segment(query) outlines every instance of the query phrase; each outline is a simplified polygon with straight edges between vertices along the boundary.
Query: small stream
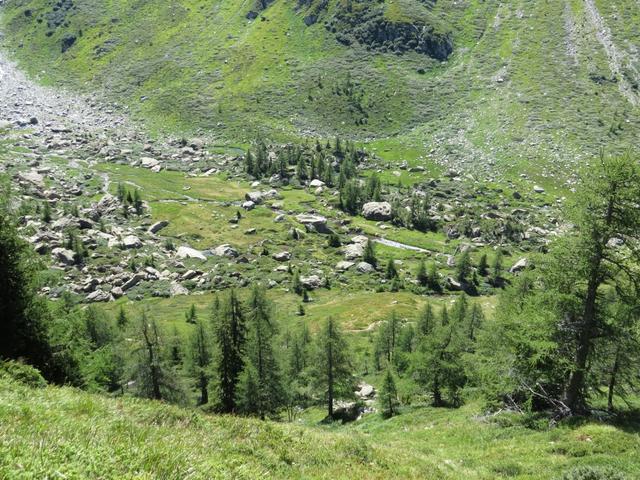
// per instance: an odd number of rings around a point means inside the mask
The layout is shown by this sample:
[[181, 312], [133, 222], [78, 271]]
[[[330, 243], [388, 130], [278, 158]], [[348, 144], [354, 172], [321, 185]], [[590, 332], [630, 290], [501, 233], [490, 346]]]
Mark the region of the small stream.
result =
[[400, 249], [414, 251], [422, 253], [430, 253], [428, 250], [418, 247], [405, 244], [391, 240], [383, 238], [374, 238], [373, 241], [380, 244], [391, 247]]

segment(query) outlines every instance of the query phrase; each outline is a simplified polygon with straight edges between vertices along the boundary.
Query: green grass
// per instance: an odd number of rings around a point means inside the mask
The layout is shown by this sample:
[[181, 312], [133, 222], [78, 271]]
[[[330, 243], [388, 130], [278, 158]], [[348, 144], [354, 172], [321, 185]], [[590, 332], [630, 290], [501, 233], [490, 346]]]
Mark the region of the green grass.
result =
[[116, 399], [91, 394], [68, 388], [50, 387], [33, 389], [3, 378], [0, 386], [0, 477], [14, 479], [53, 478], [153, 479], [270, 478], [459, 479], [472, 480], [505, 478], [543, 480], [555, 478], [577, 466], [611, 467], [633, 479], [640, 467], [640, 443], [636, 422], [619, 427], [595, 421], [580, 421], [547, 428], [541, 421], [534, 429], [525, 427], [520, 416], [505, 414], [487, 418], [480, 416], [480, 406], [473, 402], [457, 410], [420, 407], [404, 408], [401, 415], [386, 421], [374, 413], [351, 425], [318, 426], [317, 422], [324, 415], [320, 409], [312, 409], [302, 415], [298, 425], [225, 416], [215, 416], [155, 402], [124, 397]]

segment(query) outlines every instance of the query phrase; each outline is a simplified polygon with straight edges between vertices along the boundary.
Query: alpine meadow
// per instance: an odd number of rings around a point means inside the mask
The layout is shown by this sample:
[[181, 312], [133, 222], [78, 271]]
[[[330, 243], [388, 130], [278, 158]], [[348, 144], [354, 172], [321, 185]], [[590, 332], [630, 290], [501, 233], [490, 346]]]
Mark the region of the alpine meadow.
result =
[[627, 0], [0, 0], [0, 479], [268, 479], [640, 480], [640, 1]]

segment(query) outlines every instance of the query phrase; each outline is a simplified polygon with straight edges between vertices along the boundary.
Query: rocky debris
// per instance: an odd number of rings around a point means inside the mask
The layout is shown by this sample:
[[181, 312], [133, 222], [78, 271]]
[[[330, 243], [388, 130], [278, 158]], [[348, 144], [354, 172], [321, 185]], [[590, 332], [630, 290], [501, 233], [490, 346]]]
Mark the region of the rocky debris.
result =
[[445, 281], [445, 286], [448, 290], [453, 291], [461, 291], [464, 289], [463, 288], [462, 284], [458, 281], [451, 277], [447, 277]]
[[44, 177], [36, 171], [31, 171], [27, 172], [18, 172], [18, 179], [27, 183], [29, 183], [39, 188], [44, 188]]
[[202, 275], [202, 272], [193, 270], [188, 270], [188, 271], [181, 275], [180, 279], [183, 281], [190, 280], [195, 278], [198, 276]]
[[283, 262], [290, 261], [292, 257], [292, 254], [288, 251], [281, 251], [283, 252], [279, 252], [272, 255], [272, 258], [277, 261]]
[[523, 257], [524, 258], [519, 259], [509, 270], [510, 273], [515, 274], [520, 272], [524, 270], [528, 267], [529, 264], [528, 259]]
[[223, 244], [213, 249], [212, 254], [216, 256], [230, 258], [234, 258], [239, 256], [239, 252], [229, 244]]
[[90, 303], [105, 302], [113, 300], [113, 298], [110, 293], [100, 290], [96, 290], [89, 294], [85, 299], [86, 302]]
[[371, 385], [363, 382], [358, 385], [359, 389], [355, 393], [356, 396], [361, 399], [364, 400], [373, 398], [375, 395], [375, 388]]
[[124, 294], [124, 292], [122, 288], [118, 286], [111, 288], [110, 294], [116, 299], [121, 298]]
[[324, 420], [329, 421], [341, 421], [343, 424], [355, 421], [359, 419], [365, 411], [364, 407], [356, 402], [334, 401], [334, 405], [333, 418]]
[[169, 223], [170, 222], [162, 220], [164, 221], [159, 221], [150, 226], [148, 230], [148, 233], [155, 234], [169, 225]]
[[373, 273], [375, 271], [374, 267], [370, 264], [366, 262], [360, 262], [356, 265], [356, 269], [358, 273], [365, 274]]
[[118, 208], [119, 204], [118, 199], [114, 196], [110, 194], [105, 194], [95, 206], [95, 210], [101, 215], [107, 215], [112, 213]]
[[346, 261], [341, 261], [336, 264], [335, 269], [342, 272], [348, 270], [356, 264], [354, 262]]
[[252, 191], [254, 192], [247, 192], [245, 195], [245, 200], [248, 202], [252, 202], [256, 205], [261, 204], [263, 201], [263, 196], [262, 192], [256, 191]]
[[344, 258], [347, 260], [354, 260], [362, 257], [364, 253], [364, 246], [359, 243], [354, 243], [343, 246]]
[[545, 189], [543, 187], [536, 185], [533, 187], [533, 191], [536, 193], [540, 194], [545, 193]]
[[319, 288], [324, 285], [324, 280], [317, 275], [311, 275], [309, 276], [301, 276], [300, 279], [301, 285], [305, 288], [309, 290], [313, 290]]
[[180, 259], [186, 259], [184, 258], [195, 259], [205, 261], [207, 260], [206, 256], [200, 251], [187, 246], [182, 246], [177, 249], [176, 253], [176, 257]]
[[304, 225], [307, 231], [312, 233], [315, 232], [323, 234], [329, 234], [333, 232], [328, 228], [327, 224], [327, 220], [324, 216], [309, 214], [300, 214], [296, 216], [296, 220], [300, 223]]
[[170, 284], [169, 293], [170, 291], [170, 296], [174, 297], [175, 296], [188, 295], [189, 293], [188, 289], [179, 283], [175, 281], [174, 281]]
[[363, 205], [362, 210], [362, 216], [368, 220], [381, 221], [389, 221], [392, 217], [392, 213], [391, 204], [388, 202], [368, 202]]
[[252, 210], [255, 208], [256, 204], [252, 201], [246, 201], [242, 203], [242, 208], [248, 211]]
[[140, 160], [140, 166], [144, 168], [152, 169], [156, 168], [160, 166], [160, 162], [157, 159], [149, 157], [142, 157]]
[[145, 278], [144, 275], [136, 273], [124, 283], [121, 287], [123, 291], [126, 291], [132, 288]]
[[315, 188], [324, 187], [326, 183], [318, 179], [314, 179], [309, 183], [309, 187], [311, 188]]
[[67, 249], [61, 248], [55, 248], [52, 250], [52, 254], [57, 261], [66, 265], [73, 265], [75, 262], [75, 256], [73, 251]]
[[122, 240], [122, 244], [123, 248], [128, 249], [134, 249], [141, 248], [143, 245], [142, 241], [136, 236], [134, 235], [126, 235]]

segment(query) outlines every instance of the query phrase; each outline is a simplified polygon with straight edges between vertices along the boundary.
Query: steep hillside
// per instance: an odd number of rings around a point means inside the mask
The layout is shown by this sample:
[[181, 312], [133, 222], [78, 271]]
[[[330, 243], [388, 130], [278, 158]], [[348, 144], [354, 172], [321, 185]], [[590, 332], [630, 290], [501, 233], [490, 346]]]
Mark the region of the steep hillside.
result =
[[563, 473], [589, 465], [598, 470], [614, 467], [617, 472], [631, 475], [639, 469], [637, 435], [629, 424], [626, 430], [594, 421], [577, 426], [560, 426], [553, 430], [525, 428], [517, 417], [506, 415], [490, 418], [477, 417], [475, 404], [459, 410], [416, 408], [386, 422], [378, 415], [370, 415], [350, 426], [319, 427], [311, 417], [302, 420], [300, 425], [258, 421], [244, 418], [205, 415], [200, 412], [132, 398], [112, 399], [66, 388], [31, 388], [0, 377], [0, 477], [13, 479], [40, 478], [168, 479], [255, 478], [340, 478], [389, 479], [393, 478], [484, 479], [508, 478], [537, 479], [562, 478], [606, 478], [602, 477], [562, 477]]
[[536, 171], [550, 177], [572, 169], [572, 163], [591, 156], [602, 146], [618, 151], [632, 145], [640, 130], [637, 51], [639, 34], [637, 2], [631, 0], [497, 1], [412, 0], [360, 1], [299, 0], [251, 1], [145, 1], [94, 2], [87, 0], [8, 0], [3, 8], [4, 41], [26, 68], [50, 82], [62, 82], [81, 89], [101, 89], [132, 108], [159, 129], [178, 130], [205, 129], [225, 143], [250, 141], [261, 135], [286, 141], [302, 136], [346, 136], [369, 143], [386, 159], [425, 162], [428, 157], [445, 166], [477, 165], [492, 166], [502, 174]]

